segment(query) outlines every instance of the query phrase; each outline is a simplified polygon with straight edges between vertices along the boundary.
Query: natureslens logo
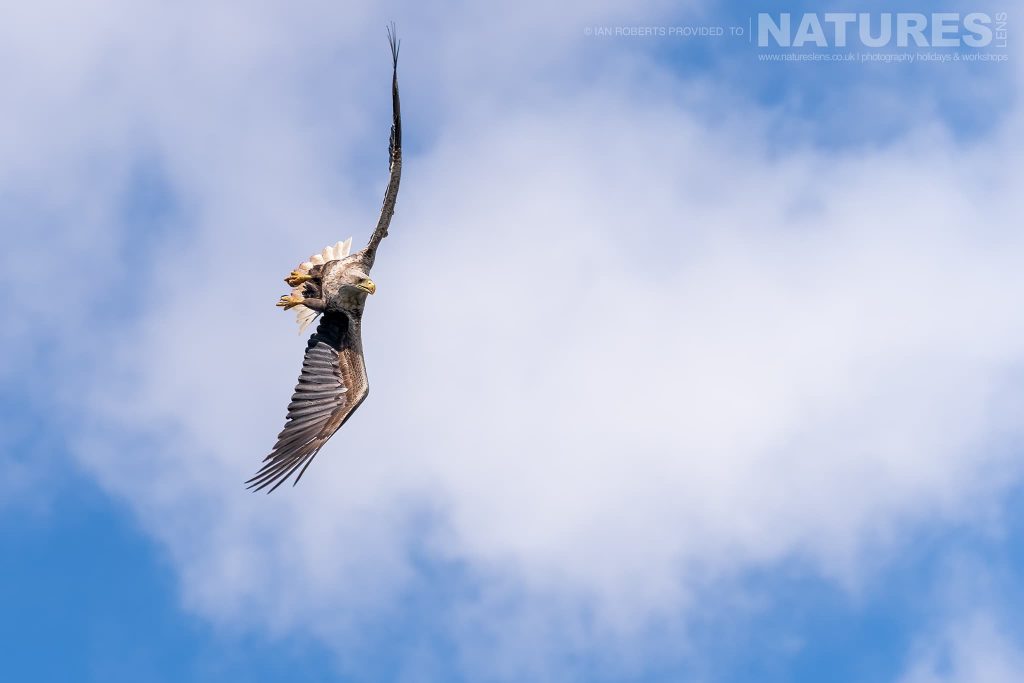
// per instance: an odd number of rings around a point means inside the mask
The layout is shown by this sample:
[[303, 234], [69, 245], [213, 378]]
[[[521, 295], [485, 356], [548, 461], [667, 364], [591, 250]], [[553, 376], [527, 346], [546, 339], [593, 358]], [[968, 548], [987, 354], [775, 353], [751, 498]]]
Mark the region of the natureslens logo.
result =
[[686, 41], [697, 46], [708, 41], [742, 41], [756, 47], [755, 54], [758, 62], [879, 63], [889, 64], [1006, 63], [1011, 57], [1007, 12], [891, 12], [763, 12], [744, 16], [742, 23], [736, 20], [705, 24], [663, 25], [592, 25], [583, 27], [584, 35], [602, 39], [665, 39]]
[[758, 13], [757, 18], [757, 45], [761, 47], [782, 48], [800, 48], [805, 47], [830, 48], [858, 47], [872, 48], [1006, 48], [1008, 40], [1008, 14], [1003, 12], [991, 14], [981, 12], [965, 13], [859, 13], [831, 12], [827, 13]]

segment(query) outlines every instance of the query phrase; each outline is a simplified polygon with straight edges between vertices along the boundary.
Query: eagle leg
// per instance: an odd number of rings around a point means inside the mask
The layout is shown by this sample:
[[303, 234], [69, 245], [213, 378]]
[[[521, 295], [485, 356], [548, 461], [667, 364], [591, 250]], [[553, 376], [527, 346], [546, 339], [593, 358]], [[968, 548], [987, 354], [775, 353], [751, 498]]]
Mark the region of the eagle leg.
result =
[[308, 273], [297, 270], [293, 270], [288, 277], [285, 278], [285, 282], [292, 287], [297, 287], [305, 283], [317, 279]]
[[303, 303], [303, 298], [293, 294], [281, 296], [276, 306], [281, 307], [285, 310], [288, 310]]
[[275, 306], [282, 307], [285, 311], [299, 305], [303, 305], [315, 311], [323, 312], [326, 307], [326, 302], [321, 298], [302, 297], [295, 294], [282, 295]]

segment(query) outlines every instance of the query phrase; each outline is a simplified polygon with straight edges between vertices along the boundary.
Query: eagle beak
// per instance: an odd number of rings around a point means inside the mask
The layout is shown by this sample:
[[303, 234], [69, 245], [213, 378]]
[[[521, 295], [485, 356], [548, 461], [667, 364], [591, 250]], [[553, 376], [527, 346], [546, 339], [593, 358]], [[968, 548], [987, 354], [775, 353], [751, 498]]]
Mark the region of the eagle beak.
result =
[[370, 278], [366, 278], [359, 283], [358, 287], [366, 291], [370, 294], [374, 294], [376, 290], [376, 285]]

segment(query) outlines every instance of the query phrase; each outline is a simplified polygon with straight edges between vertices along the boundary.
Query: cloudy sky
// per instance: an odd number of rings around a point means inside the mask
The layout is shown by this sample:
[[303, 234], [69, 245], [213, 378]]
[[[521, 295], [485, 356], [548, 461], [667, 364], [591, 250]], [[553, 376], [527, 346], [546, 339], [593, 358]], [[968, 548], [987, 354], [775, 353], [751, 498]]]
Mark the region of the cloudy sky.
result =
[[[1024, 680], [1024, 305], [1024, 160], [1024, 64], [1011, 15], [1007, 47], [965, 48], [815, 48], [850, 61], [771, 61], [808, 51], [757, 47], [758, 13], [850, 11], [932, 13], [931, 3], [656, 1], [461, 3], [145, 3], [12, 3], [0, 13], [0, 223], [3, 227], [0, 392], [0, 628], [5, 676], [18, 681], [525, 681], [999, 683]], [[291, 267], [329, 242], [369, 237], [386, 181], [390, 60], [383, 26], [394, 19], [400, 34], [406, 167], [396, 217], [378, 260], [363, 330], [372, 394], [296, 487], [256, 496], [243, 488], [278, 433], [304, 348], [291, 318], [273, 307]], [[996, 15], [1010, 5], [951, 1], [942, 10]], [[883, 62], [928, 52], [950, 61]]]

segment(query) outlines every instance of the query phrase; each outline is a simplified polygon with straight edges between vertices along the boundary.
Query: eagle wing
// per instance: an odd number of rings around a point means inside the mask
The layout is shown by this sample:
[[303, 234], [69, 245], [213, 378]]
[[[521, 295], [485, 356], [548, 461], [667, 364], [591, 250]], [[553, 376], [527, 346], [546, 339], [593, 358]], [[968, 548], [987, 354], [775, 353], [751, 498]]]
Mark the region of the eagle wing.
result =
[[328, 312], [323, 317], [316, 331], [308, 341], [298, 382], [289, 405], [286, 422], [271, 453], [265, 458], [263, 466], [246, 484], [257, 491], [269, 486], [272, 492], [298, 470], [297, 483], [315, 456], [330, 438], [347, 420], [369, 393], [357, 323], [354, 331], [346, 314]]
[[389, 182], [386, 190], [378, 223], [364, 251], [364, 259], [368, 267], [372, 267], [379, 244], [388, 233], [388, 229], [393, 216], [401, 179], [402, 165], [402, 128], [399, 92], [397, 78], [397, 66], [400, 43], [397, 38], [393, 23], [388, 30], [388, 37], [393, 59], [392, 96], [393, 118], [389, 142]]

